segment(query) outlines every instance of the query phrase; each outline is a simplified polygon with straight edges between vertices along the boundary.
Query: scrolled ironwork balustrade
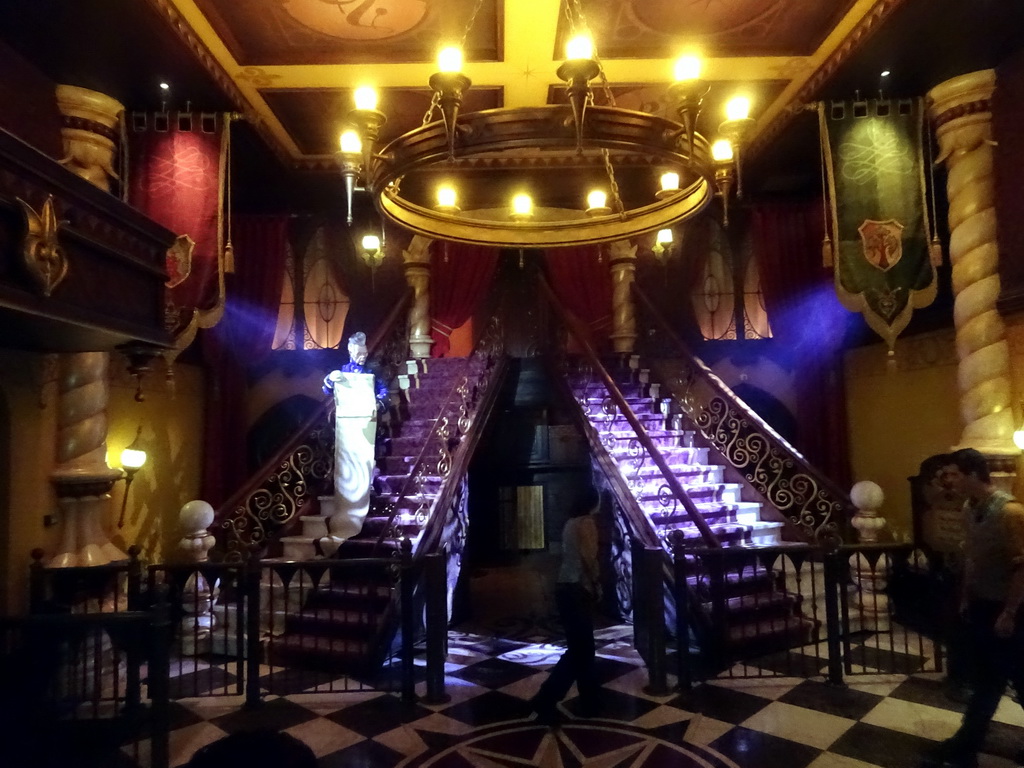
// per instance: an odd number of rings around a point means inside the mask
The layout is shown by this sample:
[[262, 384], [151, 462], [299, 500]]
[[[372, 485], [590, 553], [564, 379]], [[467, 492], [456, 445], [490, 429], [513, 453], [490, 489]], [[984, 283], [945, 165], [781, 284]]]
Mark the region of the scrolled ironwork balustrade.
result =
[[841, 542], [844, 530], [855, 509], [848, 495], [811, 464], [748, 406], [698, 358], [674, 332], [643, 292], [634, 285], [634, 292], [640, 306], [650, 318], [678, 357], [654, 362], [652, 369], [667, 386], [667, 393], [713, 448], [798, 529], [807, 541], [833, 546]]

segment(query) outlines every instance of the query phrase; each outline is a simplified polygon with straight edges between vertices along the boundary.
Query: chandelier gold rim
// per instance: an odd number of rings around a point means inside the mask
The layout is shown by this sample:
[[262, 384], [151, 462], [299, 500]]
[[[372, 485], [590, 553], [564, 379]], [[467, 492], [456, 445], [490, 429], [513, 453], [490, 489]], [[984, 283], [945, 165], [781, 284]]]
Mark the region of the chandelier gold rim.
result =
[[374, 159], [369, 182], [378, 208], [393, 221], [419, 234], [473, 244], [524, 247], [547, 247], [621, 240], [671, 225], [699, 214], [715, 195], [715, 167], [707, 140], [695, 134], [691, 153], [680, 124], [657, 115], [610, 106], [588, 106], [583, 133], [584, 150], [594, 153], [602, 150], [642, 156], [685, 174], [692, 180], [675, 195], [618, 213], [589, 218], [585, 214], [556, 221], [507, 221], [481, 219], [429, 209], [401, 196], [400, 190], [402, 177], [417, 171], [458, 172], [458, 165], [473, 159], [491, 160], [495, 154], [520, 149], [571, 151], [576, 149], [576, 134], [570, 105], [549, 105], [538, 107], [503, 108], [460, 114], [455, 142], [456, 164], [449, 163], [448, 138], [442, 121], [434, 121], [404, 134], [386, 145]]

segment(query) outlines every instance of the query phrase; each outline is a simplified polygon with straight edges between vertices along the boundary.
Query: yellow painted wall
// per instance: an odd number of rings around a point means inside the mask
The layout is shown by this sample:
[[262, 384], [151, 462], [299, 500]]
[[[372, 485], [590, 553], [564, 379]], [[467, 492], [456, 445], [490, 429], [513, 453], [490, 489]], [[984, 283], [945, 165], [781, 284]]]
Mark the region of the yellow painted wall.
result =
[[880, 344], [849, 350], [844, 359], [847, 394], [847, 411], [849, 423], [850, 455], [854, 481], [869, 480], [876, 482], [886, 494], [882, 513], [888, 520], [890, 530], [898, 540], [911, 531], [910, 493], [907, 478], [916, 475], [921, 461], [931, 455], [950, 450], [958, 441], [962, 430], [958, 410], [957, 359], [953, 333], [952, 329], [898, 341], [894, 363], [888, 362], [886, 345]]
[[[140, 423], [149, 458], [132, 485], [124, 529], [115, 528], [125, 487], [123, 483], [114, 484], [103, 526], [122, 550], [137, 542], [147, 560], [158, 561], [171, 550], [178, 538], [177, 513], [183, 503], [198, 496], [202, 455], [203, 373], [195, 367], [176, 365], [174, 392], [167, 389], [162, 374], [152, 374], [145, 382], [145, 402], [134, 401], [135, 383], [125, 372], [123, 359], [116, 354], [111, 357], [108, 415], [108, 464], [117, 468], [121, 449], [131, 442]], [[14, 613], [24, 609], [30, 552], [37, 547], [52, 556], [60, 540], [62, 521], [48, 528], [43, 517], [57, 512], [53, 487], [48, 478], [55, 461], [57, 408], [56, 357], [0, 350], [0, 407], [7, 411], [0, 418], [7, 423], [10, 436], [9, 455], [0, 455], [0, 568], [5, 583], [0, 592], [0, 612]]]

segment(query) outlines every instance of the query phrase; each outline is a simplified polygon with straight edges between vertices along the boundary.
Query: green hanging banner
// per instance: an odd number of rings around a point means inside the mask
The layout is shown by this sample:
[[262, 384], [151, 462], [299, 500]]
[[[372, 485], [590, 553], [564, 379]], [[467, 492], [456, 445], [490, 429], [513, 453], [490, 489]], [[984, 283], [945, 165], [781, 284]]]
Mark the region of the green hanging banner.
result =
[[834, 245], [834, 279], [838, 298], [847, 309], [862, 313], [869, 326], [893, 349], [898, 335], [906, 328], [914, 309], [929, 306], [936, 296], [937, 286], [934, 258], [942, 256], [929, 246], [932, 238], [928, 216], [922, 143], [923, 104], [918, 100], [819, 103], [819, 116], [831, 214], [831, 241]]

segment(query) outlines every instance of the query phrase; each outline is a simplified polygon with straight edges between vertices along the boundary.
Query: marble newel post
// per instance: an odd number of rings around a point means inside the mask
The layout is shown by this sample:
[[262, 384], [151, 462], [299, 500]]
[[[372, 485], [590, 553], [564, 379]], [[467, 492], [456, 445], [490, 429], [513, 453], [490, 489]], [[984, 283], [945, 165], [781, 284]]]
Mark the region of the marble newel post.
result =
[[406, 281], [413, 291], [412, 305], [410, 310], [409, 339], [411, 354], [414, 358], [429, 358], [434, 341], [431, 337], [431, 319], [429, 310], [430, 296], [429, 290], [431, 253], [430, 248], [431, 240], [417, 235], [413, 237], [408, 247], [403, 253]]
[[62, 540], [58, 552], [50, 562], [50, 567], [65, 567], [97, 565], [128, 558], [109, 539], [101, 524], [110, 511], [110, 491], [115, 481], [122, 477], [122, 470], [110, 468], [106, 462], [107, 417], [106, 410], [109, 394], [108, 373], [109, 355], [105, 352], [88, 352], [62, 355], [59, 380], [57, 465], [50, 477], [56, 489], [63, 528]]
[[1000, 287], [992, 145], [991, 103], [996, 84], [996, 71], [989, 69], [962, 75], [938, 85], [928, 93], [930, 113], [934, 123], [940, 153], [938, 160], [944, 162], [948, 171], [947, 187], [949, 203], [950, 253], [955, 300], [954, 315], [959, 362], [960, 411], [964, 425], [960, 446], [976, 448], [986, 454], [996, 469], [1003, 469], [1002, 480], [1012, 480], [1013, 459], [1021, 455], [1012, 442], [1014, 427], [1011, 405], [1010, 355], [1003, 321], [996, 307]]
[[608, 248], [612, 281], [612, 331], [610, 335], [613, 343], [613, 350], [617, 353], [633, 353], [637, 338], [636, 313], [632, 293], [632, 285], [635, 280], [637, 246], [631, 244], [627, 241], [618, 241], [610, 244]]

